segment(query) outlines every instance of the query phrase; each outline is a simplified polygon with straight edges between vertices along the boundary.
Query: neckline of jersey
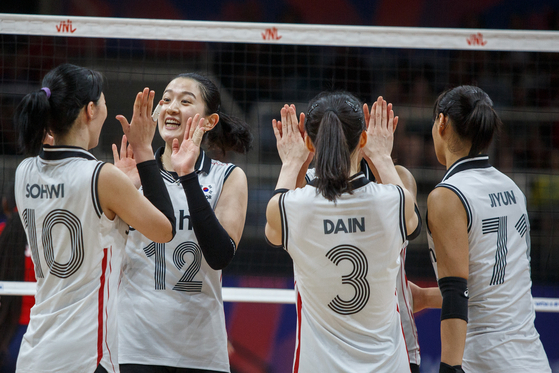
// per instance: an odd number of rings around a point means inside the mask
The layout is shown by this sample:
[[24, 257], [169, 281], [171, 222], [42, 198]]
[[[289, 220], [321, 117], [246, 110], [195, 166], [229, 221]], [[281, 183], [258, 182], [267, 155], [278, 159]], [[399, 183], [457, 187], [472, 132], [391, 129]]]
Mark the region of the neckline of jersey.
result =
[[[195, 170], [197, 173], [204, 172], [205, 174], [209, 174], [211, 166], [211, 159], [207, 155], [205, 151], [201, 149], [197, 160], [195, 164]], [[162, 163], [161, 158], [165, 149], [162, 145], [162, 147], [158, 148], [155, 154], [155, 158], [158, 166], [163, 174], [169, 175], [172, 179], [172, 181], [178, 181], [178, 174], [173, 171], [169, 171], [164, 168]]]
[[454, 163], [447, 171], [444, 176], [442, 180], [443, 182], [452, 176], [459, 172], [470, 169], [481, 168], [487, 168], [491, 167], [488, 155], [478, 155], [476, 156], [468, 156], [461, 158]]
[[44, 144], [39, 155], [40, 158], [46, 160], [60, 160], [75, 157], [80, 158], [84, 158], [90, 160], [97, 160], [96, 157], [86, 150], [80, 147], [67, 145], [63, 146], [53, 146], [46, 144]]

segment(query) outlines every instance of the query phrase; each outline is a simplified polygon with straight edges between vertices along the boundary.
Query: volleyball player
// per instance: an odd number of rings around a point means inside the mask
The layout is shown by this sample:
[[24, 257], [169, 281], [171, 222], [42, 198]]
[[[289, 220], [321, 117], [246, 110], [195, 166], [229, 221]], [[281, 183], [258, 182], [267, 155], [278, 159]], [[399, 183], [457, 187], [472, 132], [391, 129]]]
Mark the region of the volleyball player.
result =
[[441, 361], [440, 372], [480, 372], [505, 373], [550, 372], [549, 363], [534, 325], [535, 313], [531, 295], [529, 222], [524, 194], [511, 179], [491, 166], [487, 155], [481, 153], [488, 148], [501, 123], [487, 94], [478, 87], [460, 86], [442, 93], [435, 102], [432, 133], [437, 160], [448, 169], [443, 179], [429, 195], [427, 216], [429, 245], [443, 300], [441, 314]]
[[[413, 196], [403, 186], [390, 157], [393, 137], [394, 113], [381, 97], [374, 105], [370, 123], [372, 136], [367, 136], [363, 112], [357, 99], [351, 94], [340, 92], [331, 93], [323, 92], [310, 101], [307, 117], [301, 113], [300, 120], [308, 136], [301, 136], [298, 120], [293, 107], [283, 107], [282, 112], [281, 129], [274, 119], [273, 124], [282, 165], [275, 194], [268, 203], [266, 236], [271, 244], [283, 247], [293, 258], [298, 319], [297, 341], [293, 372], [380, 372], [411, 372], [400, 324], [395, 291], [400, 252], [406, 241], [406, 235], [414, 231], [418, 223], [414, 211]], [[372, 160], [386, 185], [369, 182], [359, 170], [361, 150]], [[315, 152], [316, 177], [312, 184], [296, 189], [297, 179], [311, 152]]]
[[[167, 85], [160, 103], [161, 109], [158, 119], [158, 129], [166, 145], [156, 152], [156, 159], [175, 208], [177, 223], [177, 235], [169, 244], [157, 244], [139, 232], [131, 231], [126, 249], [119, 304], [121, 311], [119, 320], [120, 336], [119, 358], [122, 372], [230, 372], [221, 286], [222, 269], [226, 267], [233, 257], [243, 231], [247, 207], [247, 181], [244, 172], [234, 165], [210, 159], [207, 153], [195, 147], [196, 155], [190, 168], [185, 171], [175, 168], [173, 144], [193, 136], [194, 129], [200, 125], [206, 133], [207, 144], [224, 152], [231, 150], [243, 153], [249, 149], [252, 137], [247, 124], [220, 111], [220, 93], [212, 81], [197, 73], [180, 74]], [[124, 141], [120, 157], [115, 149], [115, 163], [127, 162], [126, 145]]]
[[[155, 127], [150, 115], [154, 94], [146, 88], [136, 96], [131, 124], [123, 116], [117, 116], [134, 150], [141, 179], [150, 191], [144, 198], [125, 175], [113, 165], [98, 161], [88, 150], [96, 146], [107, 112], [103, 90], [103, 78], [98, 72], [69, 64], [63, 64], [49, 72], [43, 80], [43, 87], [25, 96], [17, 108], [14, 119], [24, 152], [28, 155], [40, 155], [24, 159], [17, 168], [15, 186], [17, 208], [25, 228], [32, 255], [37, 283], [36, 302], [31, 311], [30, 323], [23, 340], [17, 364], [17, 372], [118, 372], [115, 298], [120, 274], [121, 252], [124, 248], [129, 223], [157, 242], [170, 241], [174, 234], [174, 216], [169, 197], [157, 170], [151, 145]], [[54, 136], [54, 146], [41, 146], [47, 132]]]
[[[397, 277], [396, 288], [398, 299], [398, 306], [408, 355], [410, 363], [410, 368], [412, 373], [419, 373], [419, 368], [421, 360], [419, 343], [417, 329], [414, 317], [414, 313], [426, 308], [440, 308], [441, 297], [439, 289], [436, 287], [422, 288], [409, 281], [406, 276], [405, 265], [407, 249], [407, 244], [403, 246], [400, 255], [400, 264]], [[415, 201], [417, 193], [417, 188], [415, 180], [412, 174], [404, 167], [400, 165], [396, 165], [395, 167], [402, 182], [405, 187], [413, 196]], [[372, 182], [380, 181], [380, 178], [371, 160], [365, 157], [360, 162], [360, 170], [364, 173], [366, 178]], [[422, 222], [417, 205], [413, 204], [418, 220], [418, 225], [414, 232], [406, 237], [409, 242], [420, 235]], [[306, 174], [304, 185], [299, 182], [298, 187], [301, 187], [312, 181], [315, 177], [315, 169], [309, 169]], [[369, 123], [370, 113], [367, 104], [364, 104], [365, 123]], [[394, 132], [398, 121], [395, 120]]]

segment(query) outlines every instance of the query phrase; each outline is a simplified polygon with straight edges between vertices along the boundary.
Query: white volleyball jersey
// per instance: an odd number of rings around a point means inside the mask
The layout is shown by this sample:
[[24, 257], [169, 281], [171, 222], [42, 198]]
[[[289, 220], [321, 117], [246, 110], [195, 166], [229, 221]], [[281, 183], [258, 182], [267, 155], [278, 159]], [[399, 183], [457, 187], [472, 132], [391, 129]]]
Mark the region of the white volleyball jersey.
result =
[[100, 363], [108, 372], [119, 372], [117, 356], [118, 352], [116, 300], [122, 253], [126, 242], [127, 225], [117, 217], [111, 221], [102, 212], [97, 192], [97, 183], [100, 170], [103, 164], [87, 151], [74, 147], [53, 147], [45, 146], [39, 157], [24, 159], [16, 171], [15, 191], [18, 210], [25, 228], [34, 264], [37, 283], [37, 291], [28, 329], [24, 335], [17, 363], [17, 371], [22, 373], [55, 372], [94, 372]]
[[[407, 243], [400, 252], [400, 265], [397, 277], [396, 288], [398, 300], [398, 306], [407, 350], [410, 363], [420, 365], [421, 360], [420, 355], [420, 349], [417, 330], [413, 310], [413, 300], [411, 290], [409, 286], [405, 270], [405, 263], [407, 248]], [[364, 159], [360, 161], [360, 166], [367, 179], [373, 182], [376, 182], [375, 176]], [[315, 169], [309, 169], [306, 174], [306, 182], [309, 183], [315, 178]], [[416, 232], [412, 233], [412, 237], [408, 236], [407, 239], [410, 240], [418, 236], [422, 226], [419, 224]], [[421, 217], [416, 207], [416, 211], [420, 223], [421, 223]]]
[[297, 304], [298, 326], [293, 372], [411, 372], [397, 308], [396, 279], [399, 268], [400, 252], [405, 242], [404, 199], [403, 191], [398, 186], [370, 183], [361, 172], [353, 180], [354, 192], [341, 195], [334, 204], [315, 192], [316, 188], [311, 185], [285, 193], [279, 199], [282, 224], [282, 245], [293, 259]]
[[[123, 272], [119, 297], [119, 335], [120, 339], [119, 362], [125, 364], [158, 365], [229, 372], [226, 329], [221, 290], [221, 270], [213, 270], [204, 258], [191, 224], [185, 192], [175, 173], [164, 171], [160, 161], [161, 149], [155, 154], [175, 211], [176, 223], [176, 235], [171, 242], [165, 244], [153, 243], [136, 230], [131, 230], [123, 263]], [[211, 207], [215, 209], [225, 181], [236, 166], [209, 159], [202, 151], [196, 165], [200, 184]]]
[[407, 278], [405, 270], [405, 264], [407, 248], [407, 243], [402, 249], [400, 253], [400, 264], [396, 286], [398, 305], [407, 350], [410, 363], [420, 365], [421, 360], [420, 355], [420, 349], [417, 329], [414, 317], [413, 308], [413, 302], [412, 293]]
[[[466, 211], [468, 220], [469, 264], [468, 288], [469, 292], [467, 334], [463, 362], [465, 372], [504, 373], [551, 372], [546, 355], [534, 325], [535, 313], [531, 293], [529, 224], [524, 194], [511, 179], [490, 165], [487, 156], [461, 158], [447, 172], [438, 187], [444, 187], [453, 191], [460, 199]], [[432, 237], [428, 230], [428, 238], [432, 262], [436, 273], [436, 259]]]

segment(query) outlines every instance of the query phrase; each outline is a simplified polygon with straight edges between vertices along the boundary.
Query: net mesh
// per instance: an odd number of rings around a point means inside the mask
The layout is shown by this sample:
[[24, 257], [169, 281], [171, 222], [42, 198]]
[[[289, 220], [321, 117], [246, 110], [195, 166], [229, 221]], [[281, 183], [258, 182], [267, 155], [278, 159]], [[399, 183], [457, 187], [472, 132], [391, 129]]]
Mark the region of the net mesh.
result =
[[[267, 27], [259, 42], [238, 42], [178, 40], [154, 40], [151, 32], [140, 38], [54, 36], [25, 33], [0, 34], [0, 136], [0, 176], [4, 195], [13, 183], [15, 168], [22, 158], [19, 154], [12, 119], [16, 105], [26, 93], [39, 88], [43, 76], [58, 64], [67, 62], [92, 68], [103, 73], [107, 80], [106, 94], [109, 112], [98, 147], [92, 151], [99, 159], [112, 162], [111, 144], [120, 142], [122, 131], [115, 117], [118, 113], [130, 117], [135, 93], [148, 85], [160, 97], [167, 83], [179, 73], [197, 72], [210, 76], [221, 90], [223, 111], [245, 119], [250, 125], [255, 139], [252, 150], [247, 154], [212, 154], [214, 158], [235, 163], [247, 173], [249, 184], [249, 200], [245, 231], [235, 258], [224, 273], [250, 275], [292, 275], [292, 262], [286, 252], [268, 246], [264, 240], [265, 208], [275, 186], [280, 166], [270, 119], [279, 117], [279, 110], [284, 103], [296, 103], [298, 111], [306, 111], [306, 102], [322, 90], [347, 90], [369, 104], [380, 94], [393, 104], [400, 121], [397, 129], [393, 156], [397, 163], [409, 168], [418, 183], [418, 204], [424, 217], [427, 195], [442, 177], [444, 170], [436, 160], [431, 139], [432, 105], [437, 95], [446, 88], [462, 84], [477, 84], [490, 95], [505, 125], [502, 132], [489, 150], [492, 164], [511, 176], [525, 193], [528, 201], [532, 240], [532, 277], [535, 282], [559, 281], [559, 255], [554, 249], [559, 241], [559, 52], [503, 50], [495, 51], [456, 49], [453, 45], [422, 49], [353, 46], [356, 41], [348, 39], [348, 45], [328, 45], [329, 33], [320, 31], [323, 42], [279, 44], [282, 40], [273, 28]], [[410, 278], [433, 278], [426, 247], [426, 238], [423, 234], [409, 245], [407, 266]], [[161, 138], [155, 138], [154, 147], [163, 145]], [[69, 32], [77, 25], [65, 24]]]

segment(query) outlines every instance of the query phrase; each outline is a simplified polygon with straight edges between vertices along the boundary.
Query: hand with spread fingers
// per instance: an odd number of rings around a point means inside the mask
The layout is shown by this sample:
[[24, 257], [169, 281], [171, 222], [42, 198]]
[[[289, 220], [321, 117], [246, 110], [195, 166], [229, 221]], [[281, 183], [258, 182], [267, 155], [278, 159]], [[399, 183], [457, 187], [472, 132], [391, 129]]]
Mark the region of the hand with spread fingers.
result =
[[172, 146], [171, 163], [174, 170], [180, 177], [194, 172], [196, 161], [200, 153], [200, 146], [205, 132], [204, 127], [204, 123], [205, 119], [198, 114], [188, 119], [186, 125], [183, 142], [179, 144], [179, 139], [174, 139]]
[[117, 115], [116, 119], [121, 123], [124, 132], [132, 148], [137, 164], [154, 158], [153, 151], [151, 144], [154, 136], [157, 123], [152, 120], [152, 111], [155, 92], [146, 87], [143, 91], [138, 93], [135, 100], [132, 119], [130, 123], [123, 115]]
[[139, 189], [141, 185], [139, 174], [136, 165], [136, 161], [134, 157], [134, 153], [131, 145], [129, 143], [127, 147], [127, 138], [124, 134], [121, 142], [120, 155], [116, 144], [112, 144], [113, 157], [114, 161], [114, 165], [119, 169], [124, 172], [133, 183], [136, 188]]
[[369, 114], [367, 104], [364, 105], [364, 112], [367, 125], [367, 137], [368, 141], [362, 151], [365, 158], [368, 158], [374, 164], [390, 159], [393, 146], [393, 142], [394, 138], [393, 134], [398, 122], [398, 117], [394, 116], [391, 103], [387, 103], [380, 95], [377, 100], [373, 105]]
[[306, 146], [301, 128], [304, 128], [305, 115], [302, 112], [298, 120], [294, 105], [284, 105], [280, 112], [281, 116], [281, 121], [272, 120], [272, 123], [277, 142], [277, 147], [279, 155], [284, 165], [289, 164], [299, 165], [299, 169], [306, 162], [309, 157], [309, 151]]

